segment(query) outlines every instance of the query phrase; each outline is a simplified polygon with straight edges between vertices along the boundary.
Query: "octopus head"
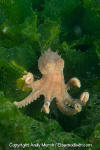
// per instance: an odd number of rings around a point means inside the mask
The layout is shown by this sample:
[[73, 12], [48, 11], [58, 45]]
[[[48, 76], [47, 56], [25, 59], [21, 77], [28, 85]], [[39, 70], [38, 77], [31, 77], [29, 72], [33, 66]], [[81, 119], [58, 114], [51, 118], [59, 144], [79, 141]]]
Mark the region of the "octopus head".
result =
[[49, 50], [47, 51], [40, 57], [38, 61], [38, 65], [39, 69], [42, 74], [47, 74], [51, 72], [53, 72], [59, 70], [63, 70], [64, 66], [64, 62], [62, 58], [61, 59], [61, 55], [60, 57], [56, 52], [53, 52]]

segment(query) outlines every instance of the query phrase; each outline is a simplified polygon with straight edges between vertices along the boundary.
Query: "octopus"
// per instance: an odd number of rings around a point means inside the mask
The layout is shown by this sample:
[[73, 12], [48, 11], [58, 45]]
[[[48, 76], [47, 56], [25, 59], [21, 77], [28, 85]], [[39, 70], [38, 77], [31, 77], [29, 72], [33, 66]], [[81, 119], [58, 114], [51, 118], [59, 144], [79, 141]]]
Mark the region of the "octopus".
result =
[[79, 99], [75, 99], [69, 95], [68, 90], [74, 86], [78, 87], [79, 89], [81, 86], [81, 84], [79, 79], [75, 77], [72, 78], [66, 83], [65, 84], [63, 72], [64, 66], [64, 60], [59, 56], [57, 52], [54, 52], [49, 49], [50, 50], [45, 51], [40, 57], [38, 61], [38, 67], [42, 75], [42, 77], [38, 80], [34, 80], [34, 76], [33, 74], [29, 72], [25, 75], [22, 78], [27, 86], [32, 89], [31, 93], [24, 99], [18, 102], [16, 101], [13, 103], [19, 108], [24, 107], [29, 104], [31, 103], [42, 95], [44, 96], [44, 103], [41, 109], [41, 111], [46, 112], [44, 113], [49, 114], [50, 110], [50, 105], [53, 100], [55, 100], [58, 108], [63, 114], [68, 115], [73, 115], [81, 111], [83, 106], [85, 106], [89, 98], [89, 94], [88, 92], [84, 92], [81, 94]]

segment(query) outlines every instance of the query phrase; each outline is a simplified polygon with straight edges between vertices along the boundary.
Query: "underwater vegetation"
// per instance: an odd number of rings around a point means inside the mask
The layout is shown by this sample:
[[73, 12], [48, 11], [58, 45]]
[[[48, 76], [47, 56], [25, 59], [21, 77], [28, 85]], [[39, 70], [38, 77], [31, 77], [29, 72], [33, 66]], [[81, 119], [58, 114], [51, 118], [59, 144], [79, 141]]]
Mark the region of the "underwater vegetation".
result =
[[[100, 1], [98, 0], [28, 0], [0, 0], [0, 150], [7, 150], [14, 149], [15, 144], [45, 144], [37, 147], [25, 145], [24, 150], [32, 150], [36, 149], [43, 150], [63, 150], [68, 149], [75, 150], [73, 149], [86, 150], [100, 150]], [[15, 101], [20, 101], [30, 94], [31, 88], [26, 87], [25, 83], [22, 79], [22, 76], [30, 72], [34, 75], [34, 80], [37, 80], [41, 78], [41, 74], [38, 68], [38, 60], [42, 53], [44, 53], [49, 48], [58, 53], [64, 61], [64, 71], [63, 71], [65, 83], [72, 77], [76, 77], [80, 80], [82, 85], [80, 89], [73, 87], [69, 92], [72, 97], [78, 98], [83, 91], [89, 92], [90, 97], [86, 106], [82, 110], [82, 111], [72, 116], [66, 116], [59, 111], [54, 100], [50, 106], [50, 113], [48, 115], [41, 111], [44, 101], [44, 97], [40, 96], [36, 101], [21, 109], [17, 108], [13, 103]], [[67, 144], [90, 144], [90, 147], [64, 147], [56, 143]], [[20, 145], [18, 149], [20, 150], [24, 148]], [[44, 145], [46, 144], [55, 144], [53, 145]]]

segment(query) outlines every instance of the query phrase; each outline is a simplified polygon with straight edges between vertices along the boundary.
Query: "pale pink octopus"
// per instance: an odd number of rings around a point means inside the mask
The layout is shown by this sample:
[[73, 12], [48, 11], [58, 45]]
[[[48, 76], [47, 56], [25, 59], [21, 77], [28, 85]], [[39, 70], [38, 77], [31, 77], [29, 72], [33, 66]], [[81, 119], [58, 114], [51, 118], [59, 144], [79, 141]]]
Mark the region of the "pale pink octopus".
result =
[[68, 94], [67, 90], [71, 88], [73, 86], [80, 88], [80, 81], [76, 78], [75, 77], [70, 79], [67, 84], [65, 84], [64, 79], [63, 72], [64, 64], [64, 60], [56, 53], [50, 50], [46, 51], [45, 51], [39, 59], [38, 61], [38, 65], [39, 69], [42, 74], [42, 78], [39, 80], [34, 81], [34, 77], [32, 73], [28, 73], [28, 74], [23, 76], [23, 79], [27, 85], [27, 86], [32, 88], [32, 91], [29, 96], [22, 100], [23, 101], [17, 102], [15, 100], [14, 104], [19, 107], [19, 108], [27, 105], [31, 103], [35, 100], [41, 95], [44, 95], [45, 98], [43, 108], [42, 106], [42, 111], [43, 111], [48, 114], [49, 114], [50, 110], [49, 107], [51, 102], [54, 98], [56, 99], [56, 103], [58, 107], [61, 112], [67, 115], [73, 115], [81, 111], [83, 106], [86, 104], [89, 98], [89, 94], [88, 92], [84, 92], [81, 94], [80, 99], [74, 99]]

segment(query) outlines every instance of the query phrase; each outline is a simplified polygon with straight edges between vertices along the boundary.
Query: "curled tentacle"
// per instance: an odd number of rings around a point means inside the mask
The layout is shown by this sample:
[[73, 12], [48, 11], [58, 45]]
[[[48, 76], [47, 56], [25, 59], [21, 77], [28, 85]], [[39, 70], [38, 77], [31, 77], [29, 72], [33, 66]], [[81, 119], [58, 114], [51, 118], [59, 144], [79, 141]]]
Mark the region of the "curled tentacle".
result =
[[66, 87], [68, 89], [69, 89], [74, 86], [78, 87], [79, 89], [81, 86], [81, 84], [79, 79], [75, 77], [73, 78], [72, 78], [67, 82]]
[[34, 83], [34, 77], [32, 73], [28, 72], [28, 74], [23, 76], [22, 79], [23, 81], [24, 79], [25, 83], [27, 86], [32, 88], [32, 86]]
[[83, 92], [80, 97], [80, 99], [76, 100], [73, 99], [67, 94], [66, 98], [63, 100], [62, 101], [58, 100], [57, 101], [56, 103], [60, 111], [66, 115], [73, 115], [81, 111], [82, 110], [82, 106], [84, 106], [88, 100], [89, 98], [89, 93], [87, 92]]
[[64, 101], [60, 102], [59, 101], [56, 103], [59, 109], [63, 114], [68, 115], [73, 115], [81, 111], [82, 109], [81, 105], [79, 103], [73, 104], [75, 105], [70, 105], [70, 106], [65, 104]]
[[39, 97], [41, 92], [38, 90], [34, 92], [30, 92], [32, 93], [27, 97], [21, 101], [20, 102], [16, 102], [15, 100], [14, 104], [19, 108], [24, 107], [29, 104], [31, 103]]
[[42, 79], [40, 80], [38, 80], [34, 81], [34, 77], [32, 73], [28, 72], [28, 74], [23, 76], [22, 79], [23, 80], [24, 80], [26, 85], [28, 86], [26, 87], [32, 88], [32, 90], [33, 92], [39, 89], [42, 83]]
[[89, 93], [88, 92], [84, 92], [80, 95], [80, 99], [75, 100], [75, 102], [81, 104], [79, 105], [85, 106], [89, 98]]

